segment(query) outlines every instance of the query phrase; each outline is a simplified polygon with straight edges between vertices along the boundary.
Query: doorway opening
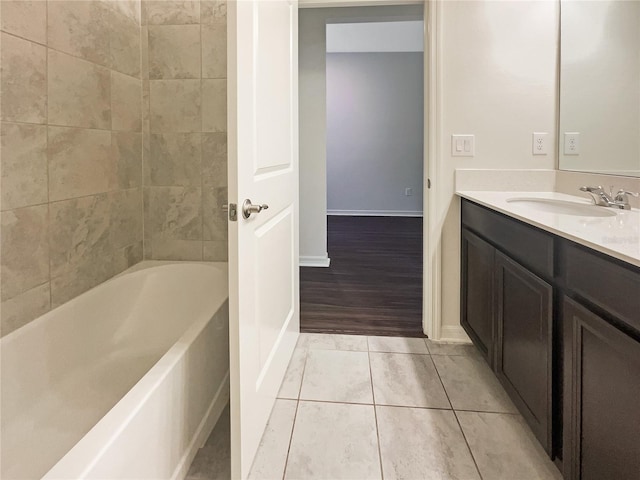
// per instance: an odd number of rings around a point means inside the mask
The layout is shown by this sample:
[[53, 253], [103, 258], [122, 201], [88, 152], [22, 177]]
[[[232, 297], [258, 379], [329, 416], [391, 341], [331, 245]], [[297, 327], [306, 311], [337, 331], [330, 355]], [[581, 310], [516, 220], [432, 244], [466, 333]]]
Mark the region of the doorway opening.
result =
[[[424, 110], [424, 26], [422, 6], [323, 9], [324, 15], [312, 27], [325, 28], [324, 71], [304, 57], [310, 51], [305, 44], [305, 34], [300, 34], [301, 148], [300, 165], [301, 187], [301, 237], [300, 312], [301, 332], [423, 337], [423, 262]], [[304, 180], [313, 168], [305, 154], [305, 123], [307, 114], [302, 96], [305, 86], [306, 68], [323, 75], [326, 83], [324, 154], [324, 230], [317, 228], [315, 234], [326, 238], [326, 260], [308, 262], [309, 258], [322, 258], [322, 250], [309, 257], [305, 239], [315, 220], [306, 218]], [[305, 22], [304, 15], [319, 15], [308, 10], [301, 12], [301, 28]]]

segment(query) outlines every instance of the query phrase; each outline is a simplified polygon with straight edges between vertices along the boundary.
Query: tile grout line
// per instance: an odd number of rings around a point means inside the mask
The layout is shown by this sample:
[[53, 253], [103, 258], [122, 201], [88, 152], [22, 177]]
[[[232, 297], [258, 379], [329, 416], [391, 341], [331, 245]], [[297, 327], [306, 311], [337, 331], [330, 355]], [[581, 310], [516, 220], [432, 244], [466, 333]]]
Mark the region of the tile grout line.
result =
[[49, 141], [49, 54], [48, 49], [49, 17], [49, 2], [45, 1], [45, 50], [45, 59], [46, 81], [46, 123], [44, 124], [46, 139], [46, 150], [47, 186], [47, 226], [48, 268], [49, 298], [49, 304], [48, 306], [49, 312], [52, 308], [53, 303], [52, 294], [52, 278], [51, 274], [52, 270], [52, 252], [51, 229], [51, 203], [50, 194]]
[[[145, 104], [151, 102], [145, 102], [145, 81], [148, 83], [148, 65], [148, 61], [145, 67], [144, 62], [145, 56], [144, 51], [146, 45], [147, 57], [148, 60], [148, 28], [143, 28], [143, 2], [146, 0], [140, 0], [139, 44], [140, 64], [140, 108], [141, 122], [140, 126], [141, 132], [140, 165], [141, 176], [140, 180], [141, 212], [141, 231], [142, 237], [141, 241], [142, 245], [141, 261], [145, 260], [146, 256], [145, 215], [145, 163], [148, 159], [145, 154], [145, 138], [150, 143], [149, 132], [145, 132], [145, 123], [149, 121], [149, 112], [145, 112]], [[147, 38], [143, 39], [144, 34]]]
[[300, 398], [304, 376], [308, 355], [308, 349], [305, 349], [305, 355], [300, 383], [298, 391], [298, 395], [296, 401], [296, 408], [290, 434], [289, 441], [282, 478], [284, 480], [286, 475], [286, 471], [288, 466], [289, 457], [291, 448], [293, 435], [297, 418], [298, 411], [300, 403]]
[[376, 434], [377, 446], [379, 462], [381, 479], [384, 480], [384, 474], [382, 458], [380, 437], [376, 403], [375, 398], [375, 392], [373, 384], [373, 379], [371, 363], [371, 352], [369, 348], [369, 336], [366, 336], [368, 362], [370, 378], [373, 404], [375, 425], [376, 427]]
[[[204, 126], [203, 111], [203, 103], [202, 99], [203, 95], [203, 52], [204, 48], [202, 32], [202, 13], [200, 10], [198, 27], [199, 27], [199, 44], [200, 70], [199, 77], [200, 110], [200, 151], [199, 166], [200, 186], [201, 194], [200, 198], [201, 218], [201, 260], [204, 261], [204, 252], [205, 224], [204, 220], [205, 212], [205, 203], [203, 171], [204, 160], [203, 137]], [[200, 9], [202, 9], [201, 1], [200, 3]]]
[[432, 362], [437, 375], [440, 382], [447, 398], [451, 406], [451, 410], [462, 435], [469, 452], [473, 461], [479, 476], [480, 480], [483, 480], [483, 478], [477, 463], [476, 459], [470, 446], [467, 438], [462, 427], [456, 412], [453, 406], [448, 393], [445, 387], [439, 372], [436, 364], [432, 357], [430, 356]]

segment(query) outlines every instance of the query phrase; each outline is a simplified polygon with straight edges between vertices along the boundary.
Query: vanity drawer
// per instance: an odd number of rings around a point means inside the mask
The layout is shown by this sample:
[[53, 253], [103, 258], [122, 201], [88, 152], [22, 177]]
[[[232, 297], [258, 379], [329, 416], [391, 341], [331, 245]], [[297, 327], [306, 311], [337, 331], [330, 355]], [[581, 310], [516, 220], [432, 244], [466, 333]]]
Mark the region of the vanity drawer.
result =
[[534, 227], [529, 226], [519, 221], [488, 209], [463, 199], [462, 204], [462, 223], [469, 228], [492, 243], [511, 257], [541, 277], [549, 279], [553, 278], [554, 255], [553, 236]]
[[640, 269], [631, 266], [627, 267], [620, 264], [610, 257], [602, 255], [568, 241], [563, 242], [564, 271], [563, 278], [567, 291], [572, 292], [627, 324], [640, 333]]

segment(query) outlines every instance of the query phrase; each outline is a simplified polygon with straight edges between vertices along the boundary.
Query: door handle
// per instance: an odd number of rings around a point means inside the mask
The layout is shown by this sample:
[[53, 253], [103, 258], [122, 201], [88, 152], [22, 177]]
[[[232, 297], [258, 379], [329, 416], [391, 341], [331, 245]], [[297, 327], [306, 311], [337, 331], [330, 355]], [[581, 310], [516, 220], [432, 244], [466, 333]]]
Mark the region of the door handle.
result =
[[263, 210], [270, 208], [267, 204], [256, 205], [252, 204], [251, 199], [246, 199], [242, 205], [242, 209], [243, 217], [247, 219], [254, 213], [259, 213]]

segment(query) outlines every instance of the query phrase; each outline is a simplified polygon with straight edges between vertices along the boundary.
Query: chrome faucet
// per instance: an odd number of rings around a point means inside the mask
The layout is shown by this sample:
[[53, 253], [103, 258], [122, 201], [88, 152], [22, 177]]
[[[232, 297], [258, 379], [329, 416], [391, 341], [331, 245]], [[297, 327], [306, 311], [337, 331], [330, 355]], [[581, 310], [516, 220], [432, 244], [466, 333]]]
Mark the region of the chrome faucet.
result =
[[629, 196], [639, 197], [639, 194], [634, 192], [629, 192], [621, 188], [614, 196], [613, 191], [613, 187], [610, 187], [610, 192], [608, 193], [600, 186], [595, 187], [587, 186], [582, 186], [579, 190], [590, 194], [595, 205], [609, 207], [613, 207], [628, 210], [631, 208], [629, 202]]

